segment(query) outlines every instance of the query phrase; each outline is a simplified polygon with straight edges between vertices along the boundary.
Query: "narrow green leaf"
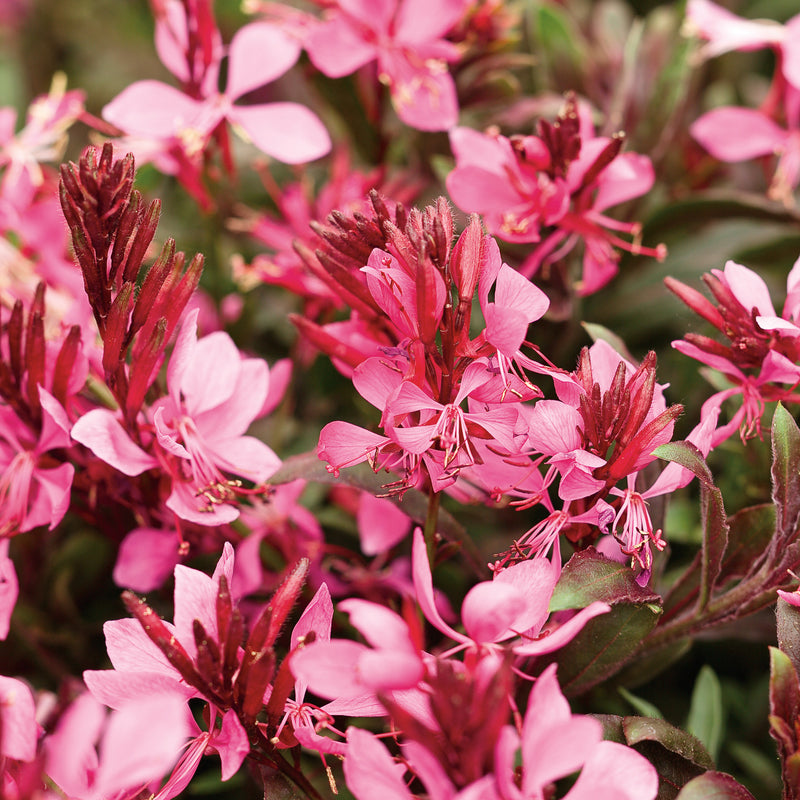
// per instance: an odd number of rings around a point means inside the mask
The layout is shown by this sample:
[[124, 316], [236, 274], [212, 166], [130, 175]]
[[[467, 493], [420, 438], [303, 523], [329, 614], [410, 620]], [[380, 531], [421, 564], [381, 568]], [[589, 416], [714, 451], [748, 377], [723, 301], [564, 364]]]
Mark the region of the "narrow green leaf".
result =
[[707, 606], [721, 569], [722, 561], [728, 542], [728, 526], [721, 491], [714, 485], [712, 475], [699, 450], [690, 442], [673, 442], [658, 447], [654, 452], [660, 458], [677, 463], [689, 470], [697, 477], [701, 485], [701, 518], [703, 530], [703, 541], [701, 553], [700, 582], [696, 609], [699, 613]]
[[784, 543], [794, 539], [800, 514], [800, 431], [791, 414], [778, 402], [772, 421], [772, 441], [773, 461], [772, 466], [773, 498], [777, 511], [776, 532]]
[[704, 665], [700, 671], [694, 685], [686, 728], [687, 731], [697, 737], [703, 744], [714, 761], [717, 760], [724, 730], [724, 714], [721, 685], [717, 675], [710, 666]]
[[617, 690], [622, 697], [642, 716], [658, 719], [663, 719], [664, 715], [655, 705], [635, 695], [620, 685]]

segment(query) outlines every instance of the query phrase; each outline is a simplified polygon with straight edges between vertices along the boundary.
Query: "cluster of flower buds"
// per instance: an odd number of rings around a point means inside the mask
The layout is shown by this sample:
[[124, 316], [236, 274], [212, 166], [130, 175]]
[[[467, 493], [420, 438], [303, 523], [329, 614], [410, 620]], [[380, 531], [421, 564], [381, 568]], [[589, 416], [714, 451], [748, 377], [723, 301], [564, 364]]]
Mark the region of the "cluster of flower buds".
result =
[[75, 257], [83, 275], [85, 289], [103, 344], [102, 363], [105, 379], [129, 424], [134, 424], [147, 392], [163, 361], [165, 351], [175, 327], [198, 284], [204, 259], [198, 254], [184, 271], [185, 258], [171, 239], [166, 242], [158, 260], [149, 270], [139, 289], [137, 283], [145, 256], [156, 232], [161, 204], [154, 200], [145, 209], [140, 193], [133, 189], [135, 171], [133, 155], [128, 155], [120, 160], [113, 160], [113, 145], [107, 142], [99, 153], [94, 147], [86, 150], [79, 163], [62, 166], [61, 205], [71, 233]]

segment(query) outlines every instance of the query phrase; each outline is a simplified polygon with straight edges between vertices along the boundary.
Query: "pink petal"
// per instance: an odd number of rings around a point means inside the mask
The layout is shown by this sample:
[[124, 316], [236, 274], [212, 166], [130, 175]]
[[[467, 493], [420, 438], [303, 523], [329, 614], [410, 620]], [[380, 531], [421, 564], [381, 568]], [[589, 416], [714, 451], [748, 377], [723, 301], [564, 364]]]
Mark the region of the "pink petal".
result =
[[403, 779], [404, 767], [394, 761], [382, 743], [372, 733], [351, 726], [347, 731], [348, 755], [344, 763], [344, 772], [346, 784], [357, 800], [414, 800]]
[[248, 479], [257, 484], [261, 484], [277, 471], [281, 464], [281, 460], [265, 443], [258, 439], [248, 436], [241, 436], [236, 438], [208, 443], [207, 451], [219, 468]]
[[[332, 19], [321, 24], [313, 29], [306, 39], [305, 46], [312, 64], [325, 75], [332, 78], [338, 78], [350, 74], [376, 58], [378, 53], [375, 44], [370, 42], [342, 15], [338, 15]], [[368, 12], [364, 18], [370, 19], [372, 12]]]
[[357, 522], [362, 552], [369, 556], [388, 551], [408, 534], [411, 526], [411, 519], [391, 501], [385, 498], [379, 498], [365, 492], [361, 494], [357, 515]]
[[528, 427], [528, 441], [537, 452], [548, 455], [568, 453], [581, 447], [581, 439], [580, 432], [583, 427], [583, 420], [576, 408], [556, 400], [540, 400], [526, 416]]
[[370, 432], [349, 423], [336, 421], [326, 425], [321, 431], [318, 447], [318, 456], [329, 463], [334, 474], [341, 468], [359, 463], [367, 459], [389, 440], [385, 437]]
[[180, 538], [176, 531], [148, 528], [137, 528], [126, 535], [121, 543], [112, 575], [114, 582], [119, 586], [143, 593], [159, 588], [169, 576], [178, 562]]
[[297, 60], [301, 51], [300, 42], [277, 26], [266, 22], [254, 22], [239, 29], [232, 39], [229, 49], [229, 69], [226, 95], [232, 99], [236, 99], [250, 91], [275, 80], [289, 70]]
[[462, 607], [462, 617], [466, 631], [475, 642], [482, 643], [496, 642], [510, 633], [509, 629], [525, 608], [525, 599], [515, 587], [508, 584], [486, 581], [476, 584], [465, 596]]
[[419, 130], [430, 131], [447, 131], [458, 123], [458, 104], [455, 85], [442, 60], [429, 58], [411, 60], [404, 50], [387, 49], [379, 52], [379, 71], [388, 77], [391, 96], [397, 114], [404, 123]]
[[350, 598], [339, 603], [339, 608], [350, 615], [351, 624], [362, 634], [369, 644], [376, 648], [395, 651], [400, 650], [417, 655], [417, 650], [411, 641], [407, 624], [403, 618], [386, 607], [373, 602], [354, 598]]
[[88, 693], [84, 693], [75, 699], [60, 718], [55, 730], [44, 739], [43, 747], [45, 754], [45, 774], [69, 797], [86, 797], [89, 791], [89, 778], [95, 774], [98, 766], [98, 759], [95, 745], [106, 719], [106, 713], [101, 704]]
[[0, 539], [0, 641], [7, 639], [10, 626], [10, 621], [18, 595], [18, 581], [13, 562], [8, 556], [9, 539]]
[[174, 623], [178, 640], [192, 657], [196, 652], [193, 629], [194, 620], [199, 620], [209, 637], [216, 640], [217, 636], [217, 622], [216, 603], [219, 583], [199, 570], [178, 563], [174, 571], [175, 584], [174, 595]]
[[427, 42], [444, 37], [461, 19], [471, 0], [400, 0], [395, 21], [395, 35], [398, 41], [410, 44]]
[[[129, 790], [162, 778], [178, 760], [182, 749], [190, 735], [188, 720], [188, 709], [184, 697], [168, 694], [142, 698], [111, 714], [100, 747], [100, 766], [96, 776], [95, 790], [102, 796], [109, 797], [125, 789]], [[159, 724], [152, 724], [156, 718]]]
[[658, 775], [652, 764], [633, 749], [614, 742], [603, 741], [597, 744], [585, 764], [575, 784], [564, 800], [598, 800], [598, 787], [603, 787], [603, 796], [617, 800], [653, 800], [658, 793], [659, 781]]
[[490, 213], [502, 215], [524, 202], [524, 198], [513, 186], [504, 174], [494, 172], [479, 166], [468, 164], [463, 166], [457, 166], [446, 178], [447, 189], [453, 201], [464, 211], [485, 214]]
[[181, 399], [180, 395], [185, 374], [191, 369], [193, 353], [197, 343], [197, 322], [199, 314], [199, 308], [193, 308], [185, 313], [167, 366], [167, 386], [175, 408], [181, 408]]
[[402, 375], [382, 358], [369, 358], [357, 366], [353, 373], [352, 379], [354, 386], [360, 395], [374, 406], [381, 411], [385, 410], [388, 400], [399, 388], [402, 382]]
[[418, 654], [403, 652], [395, 650], [367, 650], [359, 659], [357, 668], [360, 684], [376, 693], [415, 688], [424, 676], [424, 665]]
[[[456, 790], [445, 769], [437, 757], [421, 744], [415, 741], [406, 741], [402, 748], [404, 755], [408, 760], [413, 771], [423, 782], [431, 800], [453, 800]], [[465, 800], [465, 792], [459, 792], [457, 800]]]
[[737, 162], [773, 153], [784, 145], [788, 134], [762, 113], [751, 109], [732, 107], [721, 107], [706, 113], [693, 123], [690, 128], [691, 135], [714, 157], [727, 162]]
[[111, 411], [104, 409], [93, 409], [81, 417], [74, 425], [71, 432], [72, 438], [85, 446], [106, 463], [128, 476], [135, 476], [158, 465], [157, 460], [145, 452], [134, 443]]
[[369, 650], [363, 644], [344, 640], [334, 640], [326, 642], [315, 643], [294, 653], [291, 658], [291, 670], [296, 679], [305, 683], [309, 690], [325, 698], [356, 697], [365, 694], [365, 687], [360, 681], [357, 674], [359, 660]]
[[655, 175], [651, 160], [646, 156], [634, 153], [622, 153], [609, 164], [601, 174], [598, 183], [598, 189], [593, 207], [595, 211], [602, 211], [634, 198], [640, 197], [651, 189], [655, 180]]
[[555, 780], [573, 774], [583, 765], [589, 755], [594, 752], [602, 737], [602, 730], [599, 722], [587, 716], [572, 716], [569, 720], [554, 724], [542, 719], [538, 730], [531, 732], [529, 739], [523, 736], [523, 791], [531, 796], [535, 796]]
[[228, 115], [231, 122], [240, 125], [255, 146], [267, 154], [287, 164], [305, 163], [320, 158], [331, 150], [331, 141], [326, 128], [314, 112], [302, 105], [291, 102], [277, 102], [268, 104], [248, 106], [234, 106]]
[[493, 583], [498, 584], [505, 584], [513, 587], [524, 600], [521, 610], [512, 622], [515, 632], [537, 636], [548, 616], [548, 608], [558, 577], [558, 573], [546, 558], [535, 558], [509, 567], [496, 574]]
[[514, 647], [515, 653], [526, 656], [539, 655], [552, 652], [559, 649], [572, 640], [590, 619], [610, 611], [610, 606], [604, 602], [596, 601], [581, 610], [574, 616], [544, 637]]
[[186, 410], [195, 418], [203, 412], [221, 405], [232, 397], [237, 384], [241, 368], [241, 358], [237, 347], [226, 333], [219, 331], [210, 334], [197, 341], [192, 351], [190, 362], [186, 365], [179, 388], [185, 398]]
[[196, 488], [191, 484], [175, 480], [172, 487], [172, 491], [165, 503], [166, 507], [172, 511], [181, 518], [204, 526], [217, 526], [231, 523], [239, 517], [239, 509], [227, 503], [215, 504], [210, 507], [203, 505], [196, 494]]
[[496, 348], [499, 352], [511, 358], [519, 350], [526, 337], [529, 323], [524, 314], [514, 309], [502, 307], [495, 303], [491, 303], [484, 310], [484, 316], [486, 324], [486, 340]]
[[83, 679], [95, 699], [112, 708], [120, 708], [131, 702], [137, 702], [148, 696], [179, 693], [187, 698], [198, 695], [195, 690], [163, 674], [141, 672], [133, 673], [119, 672], [115, 670], [104, 670], [92, 671], [83, 672]]
[[292, 650], [296, 648], [300, 638], [305, 636], [312, 631], [315, 633], [315, 642], [329, 641], [333, 614], [333, 607], [330, 592], [326, 584], [322, 583], [293, 629], [289, 646]]
[[127, 134], [152, 138], [169, 138], [184, 130], [196, 129], [206, 133], [209, 129], [207, 121], [207, 108], [205, 103], [195, 100], [172, 86], [153, 80], [134, 82], [103, 108], [102, 115], [104, 119], [120, 128]]
[[247, 734], [233, 709], [224, 714], [220, 732], [213, 737], [211, 744], [221, 757], [221, 779], [227, 782], [239, 769], [244, 759], [250, 751], [249, 739]]
[[506, 308], [513, 309], [523, 314], [530, 323], [538, 319], [547, 311], [549, 305], [549, 299], [546, 294], [518, 272], [506, 264], [502, 264], [497, 276], [495, 292], [495, 305], [499, 308]]
[[437, 608], [434, 596], [432, 576], [423, 534], [421, 528], [416, 528], [413, 535], [412, 559], [413, 581], [418, 603], [426, 619], [441, 632], [459, 642], [469, 642], [468, 638], [456, 631], [447, 624], [441, 616]]
[[67, 512], [71, 499], [71, 488], [75, 470], [72, 464], [62, 464], [52, 469], [37, 469], [34, 473], [37, 489], [33, 500], [20, 530], [24, 532], [42, 524], [47, 524], [50, 530], [54, 529]]
[[782, 70], [784, 75], [787, 80], [795, 89], [800, 90], [800, 14], [790, 19], [786, 24], [784, 29], [786, 34], [782, 48], [783, 61]]
[[689, 0], [686, 11], [687, 20], [700, 36], [710, 40], [708, 45], [704, 50], [706, 57], [711, 57], [733, 50], [747, 51], [782, 42], [785, 36], [785, 31], [781, 25], [770, 20], [760, 21], [744, 19], [708, 0]]
[[0, 756], [31, 762], [35, 757], [39, 730], [35, 717], [35, 705], [32, 692], [28, 685], [15, 678], [0, 676], [0, 723], [2, 727], [2, 739], [0, 743]]
[[42, 451], [62, 447], [69, 447], [71, 443], [69, 432], [71, 427], [71, 423], [66, 412], [59, 402], [48, 392], [40, 384], [37, 388], [42, 409], [42, 430], [36, 450]]
[[[171, 666], [162, 652], [148, 637], [138, 620], [131, 618], [105, 621], [103, 628], [107, 652], [114, 668], [119, 672], [160, 672], [176, 682], [180, 679], [179, 673]], [[164, 623], [170, 631], [174, 629], [171, 623]]]
[[748, 268], [730, 260], [725, 263], [723, 274], [729, 288], [736, 298], [749, 313], [754, 307], [759, 315], [774, 316], [775, 312], [767, 285], [759, 275]]
[[402, 0], [338, 0], [337, 4], [343, 12], [358, 24], [374, 32], [386, 32], [392, 20], [399, 13], [398, 6]]

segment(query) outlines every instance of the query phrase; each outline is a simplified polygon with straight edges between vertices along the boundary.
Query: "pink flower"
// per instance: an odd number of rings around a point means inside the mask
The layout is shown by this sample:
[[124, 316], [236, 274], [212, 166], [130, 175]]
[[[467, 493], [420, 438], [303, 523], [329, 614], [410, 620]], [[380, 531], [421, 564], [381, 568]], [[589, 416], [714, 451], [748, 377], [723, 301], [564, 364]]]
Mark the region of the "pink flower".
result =
[[442, 37], [462, 18], [469, 0], [338, 0], [336, 7], [328, 19], [312, 29], [304, 42], [312, 63], [327, 76], [335, 78], [349, 74], [377, 59], [379, 79], [388, 85], [396, 111], [403, 122], [421, 130], [446, 130], [457, 123], [458, 107], [455, 86], [447, 68], [447, 62], [459, 60], [459, 49]]
[[0, 727], [2, 734], [0, 741], [0, 760], [7, 758], [23, 761], [31, 761], [35, 758], [39, 733], [39, 727], [35, 718], [35, 704], [32, 692], [28, 685], [15, 678], [0, 676]]
[[[454, 128], [449, 135], [457, 165], [447, 178], [448, 192], [462, 210], [484, 214], [488, 230], [506, 241], [539, 243], [518, 269], [529, 278], [543, 265], [561, 260], [581, 240], [584, 244], [582, 278], [577, 284], [580, 294], [590, 294], [605, 285], [617, 271], [618, 249], [663, 259], [665, 248], [643, 248], [639, 240], [641, 225], [617, 221], [604, 214], [607, 209], [646, 193], [654, 183], [653, 169], [648, 157], [633, 153], [620, 153], [624, 136], [595, 137], [589, 108], [576, 102], [572, 96], [554, 124], [540, 122], [540, 136], [516, 136], [509, 139], [497, 133], [483, 134], [464, 128]], [[620, 238], [619, 232], [632, 236], [632, 243]], [[551, 229], [544, 238], [543, 229]]]
[[84, 112], [84, 92], [77, 90], [66, 91], [66, 80], [63, 75], [54, 79], [48, 94], [37, 97], [29, 106], [25, 126], [15, 134], [16, 111], [9, 107], [0, 109], [0, 167], [5, 168], [2, 180], [4, 193], [22, 180], [36, 187], [43, 183], [44, 177], [40, 162], [59, 160], [66, 140], [66, 131]]
[[18, 581], [13, 562], [8, 556], [9, 544], [8, 538], [2, 538], [0, 542], [0, 641], [5, 640], [8, 635], [11, 617], [18, 597]]
[[458, 632], [444, 621], [435, 604], [431, 571], [421, 529], [415, 529], [413, 549], [413, 574], [417, 599], [425, 617], [433, 626], [453, 640], [460, 643], [458, 649], [469, 647], [490, 649], [510, 640], [515, 655], [529, 657], [552, 652], [562, 647], [580, 631], [589, 619], [609, 611], [611, 606], [598, 601], [592, 603], [559, 627], [547, 630], [540, 638], [549, 615], [548, 608], [558, 577], [558, 570], [546, 559], [540, 558], [524, 561], [496, 572], [493, 580], [477, 583], [467, 594], [462, 605], [462, 619], [466, 634]]
[[350, 614], [351, 624], [367, 639], [368, 645], [353, 641], [336, 639], [312, 644], [293, 655], [291, 665], [294, 676], [313, 692], [323, 697], [347, 700], [383, 693], [415, 688], [424, 675], [424, 665], [419, 645], [414, 639], [404, 619], [388, 608], [368, 601], [352, 598], [339, 603], [339, 608]]
[[[598, 721], [588, 716], [573, 715], [556, 679], [556, 665], [550, 665], [537, 679], [530, 695], [520, 735], [509, 725], [501, 732], [496, 751], [495, 777], [500, 796], [509, 800], [541, 800], [548, 795], [548, 787], [559, 779], [581, 770], [578, 778], [563, 800], [591, 800], [599, 796], [627, 800], [654, 800], [660, 782], [655, 768], [634, 750], [615, 743], [602, 741], [602, 728]], [[521, 751], [521, 784], [515, 760], [517, 750]]]
[[705, 113], [690, 126], [690, 133], [713, 157], [726, 162], [740, 162], [763, 156], [777, 156], [777, 162], [773, 177], [768, 190], [768, 196], [789, 206], [793, 205], [793, 193], [800, 182], [800, 90], [787, 85], [783, 107], [786, 115], [786, 125], [781, 125], [762, 110], [734, 107], [720, 107]]
[[[192, 96], [159, 81], [151, 80], [137, 82], [129, 86], [104, 108], [103, 116], [131, 136], [158, 140], [168, 143], [178, 141], [190, 156], [203, 149], [207, 140], [224, 120], [242, 130], [253, 144], [267, 154], [287, 163], [301, 163], [321, 157], [329, 151], [331, 144], [326, 130], [316, 115], [305, 107], [293, 102], [262, 103], [251, 105], [236, 104], [237, 100], [254, 90], [277, 79], [292, 67], [301, 52], [301, 45], [275, 25], [258, 22], [249, 24], [236, 33], [228, 49], [228, 77], [225, 92], [217, 93], [216, 85], [223, 52], [215, 49], [201, 85], [196, 88], [199, 96]], [[163, 38], [161, 52], [167, 66], [181, 79], [185, 77], [173, 55], [172, 46]]]
[[149, 787], [164, 776], [176, 762], [190, 734], [189, 714], [182, 697], [172, 694], [154, 694], [125, 705], [110, 714], [89, 694], [85, 693], [77, 698], [62, 716], [54, 732], [45, 739], [45, 773], [69, 797], [78, 800], [101, 800], [125, 792], [129, 796]]
[[168, 396], [160, 399], [153, 407], [154, 445], [155, 455], [146, 452], [132, 441], [112, 412], [102, 409], [89, 410], [73, 427], [71, 435], [108, 464], [127, 475], [134, 476], [160, 465], [172, 478], [172, 489], [165, 505], [181, 518], [204, 525], [226, 524], [238, 518], [237, 495], [245, 492], [240, 481], [228, 479], [224, 473], [232, 473], [261, 484], [278, 468], [280, 461], [270, 448], [259, 440], [243, 434], [264, 406], [268, 397], [269, 372], [266, 363], [259, 359], [243, 358], [228, 335], [219, 331], [197, 340], [196, 309], [186, 316], [169, 362], [167, 373]]
[[795, 15], [784, 26], [772, 20], [746, 20], [708, 0], [689, 0], [686, 9], [686, 29], [709, 41], [700, 52], [703, 57], [710, 58], [733, 50], [745, 52], [768, 47], [775, 49], [780, 55], [779, 64], [786, 79], [800, 91], [800, 15]]
[[50, 450], [67, 447], [72, 443], [69, 435], [70, 423], [63, 408], [55, 398], [40, 385], [38, 389], [42, 415], [42, 426], [36, 442], [27, 440], [25, 427], [9, 406], [0, 406], [0, 466], [2, 470], [0, 477], [0, 536], [28, 531], [40, 525], [47, 524], [51, 530], [61, 521], [69, 506], [74, 468], [71, 464], [63, 463], [53, 467], [44, 456]]
[[730, 344], [724, 344], [704, 335], [691, 333], [671, 344], [674, 348], [722, 373], [733, 385], [716, 393], [705, 402], [701, 411], [704, 418], [729, 398], [741, 396], [742, 403], [728, 422], [718, 428], [712, 440], [713, 448], [726, 439], [738, 428], [743, 439], [761, 431], [760, 424], [766, 402], [790, 397], [800, 381], [800, 341], [796, 324], [798, 269], [793, 269], [789, 274], [787, 300], [781, 318], [776, 314], [766, 284], [754, 271], [728, 260], [723, 270], [713, 270], [702, 277], [718, 303], [713, 304], [697, 291], [671, 278], [664, 279], [667, 287], [692, 309], [722, 332]]

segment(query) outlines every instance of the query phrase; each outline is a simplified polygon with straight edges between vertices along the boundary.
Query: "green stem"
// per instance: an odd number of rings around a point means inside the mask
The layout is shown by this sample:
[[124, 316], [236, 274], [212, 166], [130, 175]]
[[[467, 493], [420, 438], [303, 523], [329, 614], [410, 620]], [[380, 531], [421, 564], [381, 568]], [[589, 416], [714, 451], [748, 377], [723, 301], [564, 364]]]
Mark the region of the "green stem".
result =
[[429, 563], [433, 567], [435, 555], [436, 543], [435, 539], [437, 531], [438, 515], [441, 493], [439, 492], [432, 492], [429, 497], [427, 514], [423, 531]]

